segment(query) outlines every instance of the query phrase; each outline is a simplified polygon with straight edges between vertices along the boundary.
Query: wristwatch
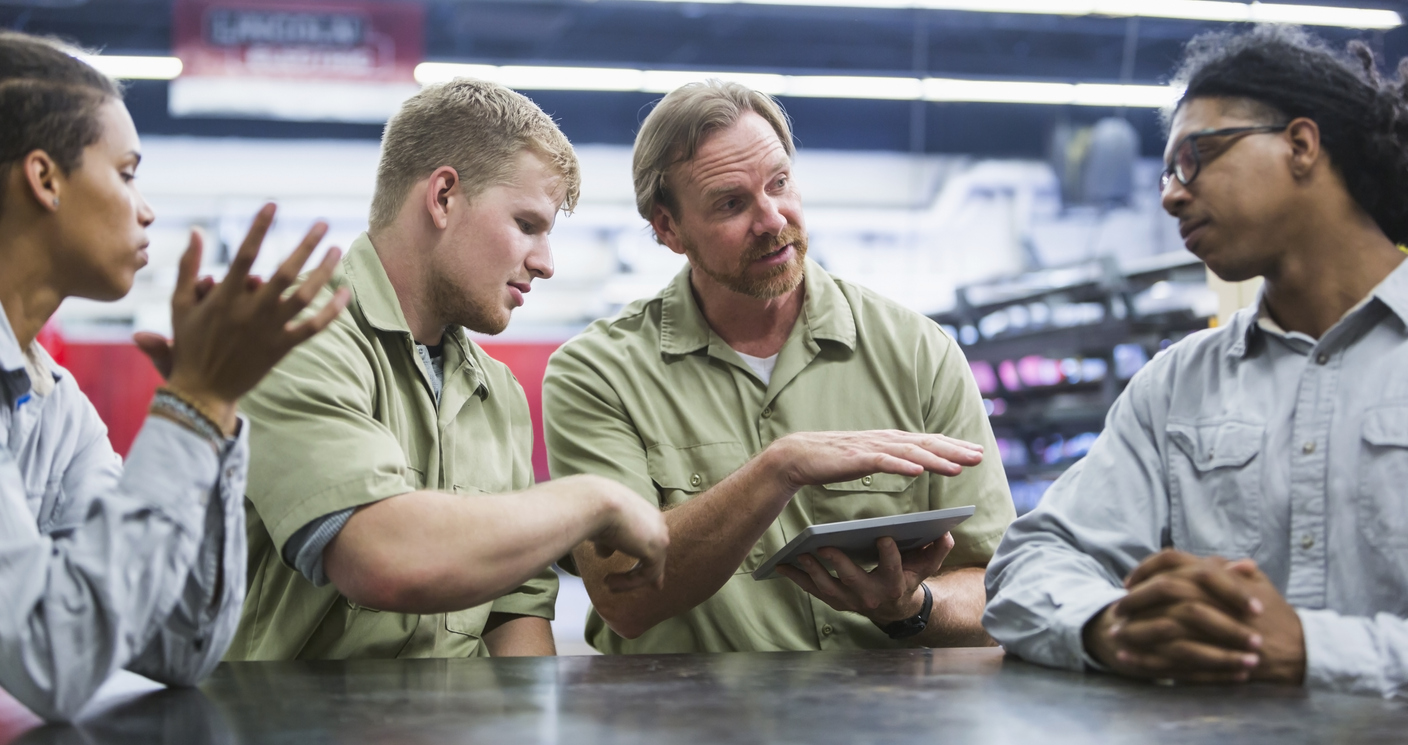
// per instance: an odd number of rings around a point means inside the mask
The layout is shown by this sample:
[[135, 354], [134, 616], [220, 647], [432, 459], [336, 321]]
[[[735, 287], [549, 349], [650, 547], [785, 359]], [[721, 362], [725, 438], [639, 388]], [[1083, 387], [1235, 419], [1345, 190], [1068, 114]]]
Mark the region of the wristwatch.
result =
[[892, 622], [880, 628], [892, 639], [904, 639], [917, 635], [926, 629], [933, 602], [932, 593], [926, 584], [921, 582], [920, 586], [923, 590], [924, 598], [921, 608], [916, 616]]

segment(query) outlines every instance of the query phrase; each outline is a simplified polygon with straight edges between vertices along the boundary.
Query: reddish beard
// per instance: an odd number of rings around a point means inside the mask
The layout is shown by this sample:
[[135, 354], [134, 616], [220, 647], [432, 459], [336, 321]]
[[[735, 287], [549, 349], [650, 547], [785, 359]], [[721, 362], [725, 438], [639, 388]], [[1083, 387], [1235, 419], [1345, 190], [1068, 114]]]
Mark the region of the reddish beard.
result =
[[[681, 235], [685, 251], [693, 267], [730, 290], [751, 297], [764, 300], [779, 297], [792, 291], [800, 284], [804, 276], [805, 257], [807, 250], [807, 237], [799, 227], [789, 223], [776, 236], [763, 236], [753, 241], [743, 253], [736, 268], [732, 272], [716, 270], [705, 262], [693, 240], [687, 235]], [[753, 265], [759, 260], [788, 245], [792, 245], [794, 254], [791, 260], [781, 265], [760, 269]]]

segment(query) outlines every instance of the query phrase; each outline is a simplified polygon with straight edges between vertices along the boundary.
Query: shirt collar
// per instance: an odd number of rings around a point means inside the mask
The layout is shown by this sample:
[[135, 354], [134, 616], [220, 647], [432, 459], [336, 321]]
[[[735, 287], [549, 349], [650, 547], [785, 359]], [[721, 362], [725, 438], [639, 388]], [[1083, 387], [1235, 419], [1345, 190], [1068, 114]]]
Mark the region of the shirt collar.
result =
[[[803, 310], [799, 321], [807, 325], [813, 338], [834, 341], [854, 350], [856, 342], [856, 324], [850, 303], [832, 279], [816, 262], [807, 257], [804, 266], [805, 296]], [[708, 347], [713, 333], [693, 294], [690, 280], [692, 268], [687, 264], [661, 293], [661, 320], [660, 343], [663, 354], [684, 355]]]
[[32, 385], [26, 366], [26, 359], [4, 309], [0, 306], [0, 390], [9, 406], [13, 407], [20, 398], [30, 392]]
[[[368, 324], [381, 331], [402, 335], [410, 340], [413, 355], [415, 342], [403, 312], [396, 292], [368, 234], [364, 231], [352, 243], [342, 264], [353, 296], [352, 301]], [[470, 366], [477, 369], [480, 363], [471, 349], [463, 328], [458, 326], [446, 328], [443, 340], [453, 340]], [[488, 392], [487, 382], [479, 375], [486, 396]]]
[[[1341, 322], [1363, 311], [1376, 299], [1399, 318], [1404, 324], [1408, 326], [1408, 259], [1400, 264], [1358, 303], [1346, 312]], [[1290, 336], [1292, 332], [1286, 332], [1268, 315], [1265, 304], [1265, 284], [1257, 290], [1255, 302], [1251, 306], [1236, 313], [1232, 321], [1233, 333], [1237, 341], [1228, 351], [1228, 355], [1240, 358], [1245, 357], [1250, 347], [1252, 335], [1258, 331]]]

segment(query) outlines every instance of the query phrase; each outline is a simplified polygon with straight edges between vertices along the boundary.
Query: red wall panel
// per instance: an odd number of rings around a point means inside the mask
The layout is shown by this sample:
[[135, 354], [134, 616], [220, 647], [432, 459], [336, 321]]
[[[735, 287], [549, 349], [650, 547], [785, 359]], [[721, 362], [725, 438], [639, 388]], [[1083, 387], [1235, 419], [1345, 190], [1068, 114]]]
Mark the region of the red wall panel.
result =
[[[148, 359], [134, 345], [122, 343], [85, 343], [65, 342], [54, 333], [40, 340], [57, 360], [71, 371], [80, 387], [90, 399], [109, 429], [109, 436], [114, 448], [125, 455], [141, 426], [155, 390], [163, 381]], [[533, 466], [537, 481], [549, 479], [544, 442], [541, 397], [543, 379], [548, 358], [560, 344], [556, 342], [515, 343], [511, 342], [489, 342], [481, 345], [491, 356], [509, 366], [527, 394], [534, 436]]]

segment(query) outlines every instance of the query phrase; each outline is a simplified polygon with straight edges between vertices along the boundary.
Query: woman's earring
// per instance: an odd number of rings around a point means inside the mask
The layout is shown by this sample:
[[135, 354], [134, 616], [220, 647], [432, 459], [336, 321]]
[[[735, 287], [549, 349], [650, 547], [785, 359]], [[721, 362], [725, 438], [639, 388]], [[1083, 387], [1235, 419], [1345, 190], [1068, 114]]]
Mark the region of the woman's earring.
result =
[[60, 203], [60, 201], [57, 197], [52, 200], [53, 207], [58, 208]]

